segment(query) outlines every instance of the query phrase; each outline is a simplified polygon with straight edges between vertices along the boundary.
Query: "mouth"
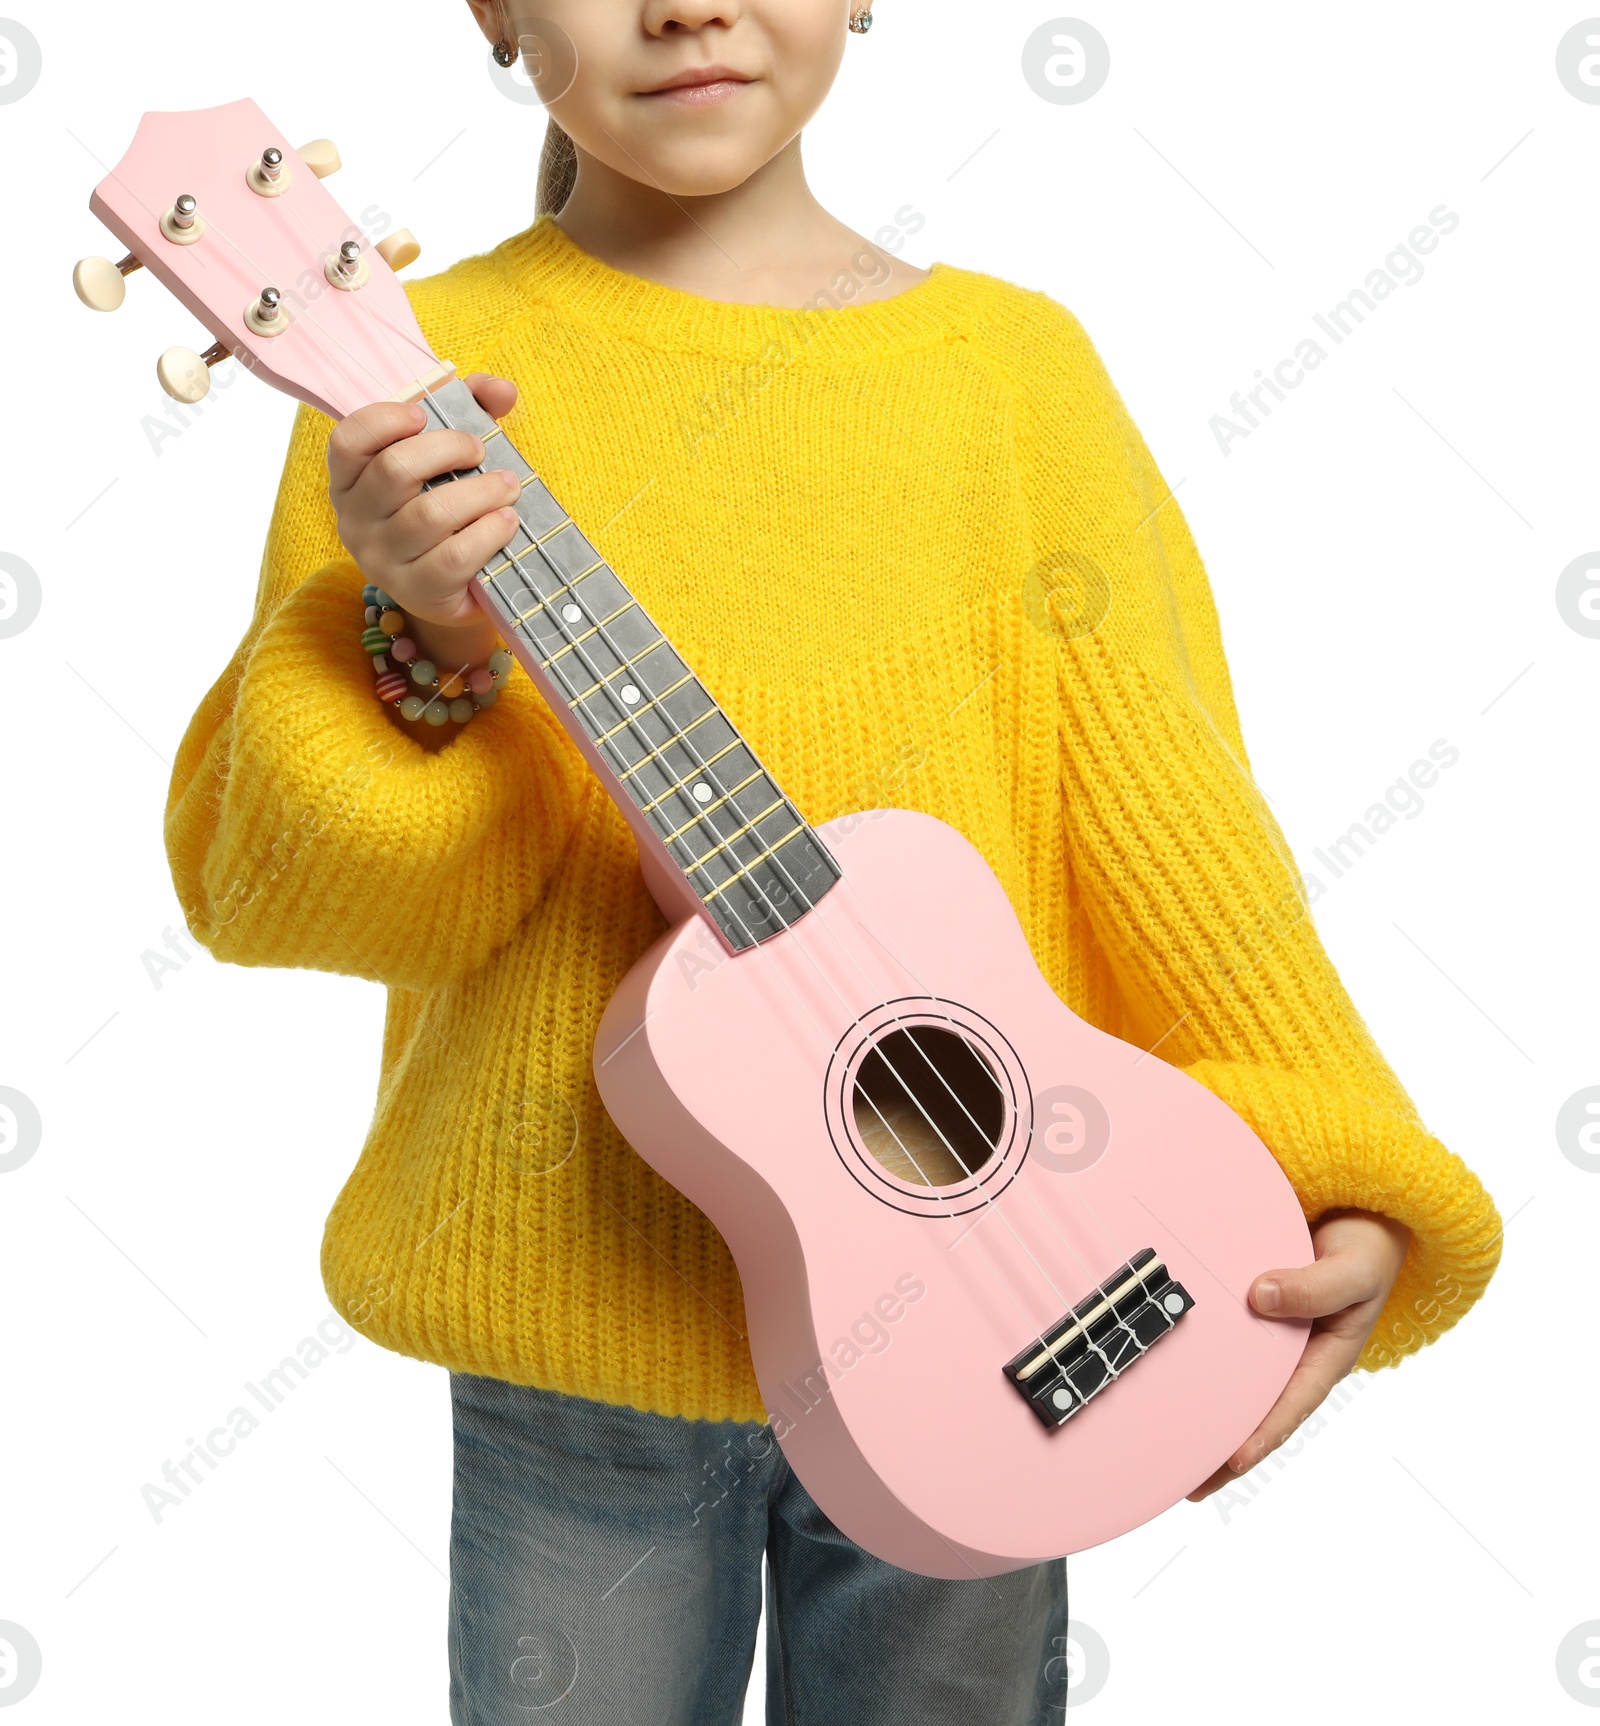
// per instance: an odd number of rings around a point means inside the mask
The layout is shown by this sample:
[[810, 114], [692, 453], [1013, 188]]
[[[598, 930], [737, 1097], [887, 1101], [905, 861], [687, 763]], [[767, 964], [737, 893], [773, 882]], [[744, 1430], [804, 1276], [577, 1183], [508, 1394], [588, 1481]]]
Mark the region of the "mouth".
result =
[[712, 105], [729, 99], [754, 80], [749, 75], [719, 64], [689, 69], [675, 75], [649, 90], [638, 92], [640, 96], [655, 100], [665, 100], [687, 105]]

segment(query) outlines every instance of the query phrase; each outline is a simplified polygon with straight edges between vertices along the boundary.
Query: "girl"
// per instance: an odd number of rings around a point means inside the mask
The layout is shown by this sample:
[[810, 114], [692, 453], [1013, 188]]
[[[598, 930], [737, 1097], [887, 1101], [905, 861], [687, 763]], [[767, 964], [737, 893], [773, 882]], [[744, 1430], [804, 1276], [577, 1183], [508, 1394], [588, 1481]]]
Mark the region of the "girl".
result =
[[[1179, 510], [1077, 320], [1043, 294], [942, 263], [922, 272], [885, 255], [820, 207], [805, 184], [799, 136], [870, 17], [859, 0], [541, 0], [537, 29], [502, 0], [468, 0], [502, 65], [524, 44], [551, 100], [533, 226], [413, 289], [424, 328], [615, 564], [813, 823], [885, 802], [926, 810], [966, 833], [1000, 876], [1050, 982], [1080, 1015], [1184, 1068], [1230, 1104], [1273, 1149], [1314, 1228], [1315, 1263], [1262, 1268], [1250, 1296], [1259, 1313], [1316, 1320], [1300, 1367], [1256, 1434], [1191, 1496], [1200, 1497], [1280, 1444], [1347, 1371], [1393, 1363], [1453, 1325], [1484, 1289], [1499, 1255], [1499, 1219], [1472, 1172], [1428, 1133], [1329, 965], [1284, 840], [1250, 777], [1207, 577]], [[377, 1108], [361, 1158], [328, 1219], [322, 1270], [333, 1300], [374, 1341], [450, 1369], [456, 1456], [449, 1645], [452, 1719], [714, 1726], [739, 1720], [768, 1563], [770, 1721], [1041, 1723], [1065, 1702], [1066, 1580], [1061, 1562], [987, 1581], [939, 1582], [897, 1571], [854, 1546], [817, 1510], [773, 1443], [746, 1348], [739, 1281], [721, 1237], [622, 1141], [599, 1103], [588, 1065], [597, 1019], [618, 980], [663, 927], [624, 823], [524, 675], [506, 668], [470, 584], [512, 535], [514, 482], [498, 469], [426, 492], [423, 481], [485, 461], [485, 444], [396, 404], [296, 421], [249, 636], [189, 727], [170, 794], [168, 852], [192, 930], [223, 960], [332, 969], [381, 981], [389, 990]], [[376, 590], [441, 686], [423, 715], [377, 699], [361, 619]]]

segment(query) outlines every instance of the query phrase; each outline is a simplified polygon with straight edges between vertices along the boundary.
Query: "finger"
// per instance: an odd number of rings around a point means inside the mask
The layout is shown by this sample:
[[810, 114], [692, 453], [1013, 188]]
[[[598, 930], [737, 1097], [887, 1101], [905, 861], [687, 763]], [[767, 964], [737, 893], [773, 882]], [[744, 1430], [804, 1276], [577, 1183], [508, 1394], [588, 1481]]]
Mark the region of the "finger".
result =
[[449, 536], [421, 557], [405, 565], [405, 588], [412, 609], [424, 615], [434, 613], [438, 621], [450, 621], [459, 611], [463, 587], [507, 545], [520, 526], [516, 511], [506, 506], [481, 517]]
[[495, 509], [514, 503], [522, 491], [520, 476], [503, 468], [424, 490], [400, 508], [390, 520], [384, 544], [390, 556], [402, 563], [412, 563], [472, 522]]
[[1199, 1486], [1185, 1496], [1189, 1502], [1201, 1502], [1225, 1486], [1238, 1479], [1238, 1475], [1225, 1464], [1220, 1467]]
[[1324, 1401], [1336, 1383], [1351, 1371], [1361, 1351], [1362, 1342], [1331, 1331], [1313, 1332], [1304, 1353], [1281, 1394], [1255, 1430], [1216, 1471], [1187, 1497], [1195, 1503], [1237, 1478], [1283, 1444]]
[[330, 434], [327, 447], [327, 461], [332, 488], [340, 492], [349, 490], [379, 451], [420, 431], [426, 422], [425, 410], [415, 404], [379, 403], [357, 410], [338, 423]]
[[502, 419], [514, 409], [519, 393], [516, 385], [510, 380], [482, 372], [467, 375], [463, 380], [486, 412], [496, 419]]
[[1323, 1317], [1374, 1297], [1380, 1286], [1380, 1270], [1369, 1255], [1335, 1249], [1307, 1266], [1269, 1271], [1257, 1278], [1250, 1290], [1251, 1305], [1259, 1312], [1277, 1318]]
[[451, 473], [473, 470], [485, 460], [486, 452], [483, 440], [463, 430], [434, 430], [407, 437], [377, 451], [350, 488], [349, 499], [370, 520], [383, 521], [397, 513], [406, 504], [421, 495], [425, 482]]

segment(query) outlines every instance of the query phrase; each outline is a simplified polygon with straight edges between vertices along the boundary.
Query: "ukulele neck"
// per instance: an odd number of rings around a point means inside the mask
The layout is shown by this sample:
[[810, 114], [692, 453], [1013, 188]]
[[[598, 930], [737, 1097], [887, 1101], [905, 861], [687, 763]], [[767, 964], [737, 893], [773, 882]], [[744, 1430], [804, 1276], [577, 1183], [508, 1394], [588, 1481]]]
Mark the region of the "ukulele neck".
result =
[[730, 951], [740, 951], [798, 921], [839, 879], [840, 868], [676, 650], [458, 377], [419, 398], [438, 426], [470, 431], [486, 442], [485, 464], [429, 481], [430, 488], [497, 467], [510, 469], [523, 480], [515, 537], [476, 578], [480, 602], [635, 831], [647, 884], [669, 919], [694, 911], [707, 917]]

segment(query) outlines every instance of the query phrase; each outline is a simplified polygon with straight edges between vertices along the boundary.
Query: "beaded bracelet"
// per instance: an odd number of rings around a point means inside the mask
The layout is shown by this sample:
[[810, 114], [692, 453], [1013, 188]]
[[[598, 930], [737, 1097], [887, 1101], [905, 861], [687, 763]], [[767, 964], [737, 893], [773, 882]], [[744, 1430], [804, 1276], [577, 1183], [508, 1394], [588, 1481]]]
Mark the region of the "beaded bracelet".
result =
[[417, 645], [403, 633], [407, 624], [402, 610], [389, 595], [371, 583], [363, 588], [364, 624], [360, 645], [372, 656], [377, 698], [396, 707], [408, 722], [422, 718], [437, 726], [448, 720], [464, 725], [478, 709], [492, 706], [498, 695], [498, 682], [514, 664], [513, 655], [503, 647], [490, 655], [485, 665], [441, 675], [433, 662], [417, 658]]

